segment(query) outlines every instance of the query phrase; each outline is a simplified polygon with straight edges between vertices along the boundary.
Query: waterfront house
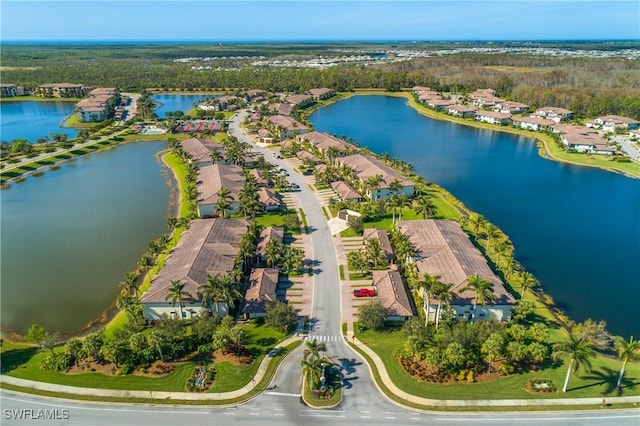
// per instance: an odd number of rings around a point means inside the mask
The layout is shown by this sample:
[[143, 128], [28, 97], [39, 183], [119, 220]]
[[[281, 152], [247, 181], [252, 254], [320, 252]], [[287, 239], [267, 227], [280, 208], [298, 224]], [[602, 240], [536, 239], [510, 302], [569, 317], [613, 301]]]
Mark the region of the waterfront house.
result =
[[310, 89], [308, 93], [312, 96], [314, 100], [322, 100], [327, 99], [333, 96], [335, 94], [334, 93], [331, 89], [327, 88], [313, 88], [315, 89]]
[[377, 239], [380, 243], [383, 253], [388, 262], [391, 263], [395, 260], [395, 255], [387, 232], [383, 230], [374, 228], [366, 228], [363, 232], [363, 240], [366, 244], [366, 242], [371, 239]]
[[241, 309], [241, 313], [245, 319], [249, 319], [258, 318], [266, 316], [266, 303], [277, 301], [277, 289], [279, 274], [279, 270], [275, 268], [257, 268], [252, 270], [249, 279], [244, 302]]
[[428, 106], [434, 109], [439, 111], [446, 110], [451, 106], [456, 105], [455, 101], [435, 98], [431, 98], [426, 102]]
[[463, 105], [455, 104], [447, 107], [447, 113], [451, 115], [464, 118], [475, 117], [475, 114], [478, 109], [477, 107], [470, 105]]
[[359, 202], [364, 201], [363, 196], [358, 192], [349, 184], [343, 181], [335, 181], [331, 182], [331, 186], [334, 191], [341, 201], [350, 201]]
[[277, 134], [278, 138], [283, 139], [302, 134], [306, 133], [309, 130], [306, 126], [289, 116], [283, 115], [276, 115], [267, 118], [268, 123], [272, 129], [273, 133]]
[[[411, 221], [401, 220], [396, 223], [400, 232], [407, 237], [415, 249], [413, 257], [410, 261], [414, 264], [421, 279], [424, 273], [434, 276], [440, 276], [440, 281], [451, 284], [452, 293], [451, 308], [457, 317], [461, 319], [476, 320], [490, 318], [505, 321], [511, 319], [511, 309], [516, 300], [505, 288], [502, 282], [489, 267], [485, 258], [473, 244], [457, 222], [453, 221], [428, 219]], [[495, 297], [495, 302], [487, 303], [485, 307], [479, 306], [474, 310], [474, 292], [470, 290], [464, 290], [468, 277], [477, 274], [482, 278], [489, 280], [493, 286], [492, 290]], [[438, 306], [436, 301], [432, 301], [428, 308], [426, 297], [423, 306], [426, 315], [428, 309], [430, 321], [435, 319]]]
[[512, 114], [520, 114], [525, 112], [529, 109], [529, 105], [513, 101], [503, 101], [495, 104], [493, 110], [497, 112], [507, 113]]
[[487, 88], [485, 89], [479, 89], [470, 94], [469, 97], [474, 105], [485, 108], [493, 108], [497, 104], [504, 102], [504, 100], [494, 95], [496, 94], [494, 89]]
[[477, 121], [486, 122], [491, 124], [504, 125], [508, 124], [511, 120], [511, 114], [492, 111], [479, 110], [475, 114], [475, 120]]
[[33, 92], [34, 96], [45, 97], [68, 98], [82, 98], [87, 96], [87, 90], [85, 86], [81, 84], [63, 83], [52, 83], [41, 85], [35, 88]]
[[551, 107], [545, 107], [541, 108], [538, 108], [533, 115], [553, 120], [557, 123], [573, 118], [573, 112], [569, 110], [563, 108]]
[[329, 149], [332, 148], [336, 150], [341, 154], [349, 149], [347, 143], [326, 133], [314, 131], [299, 135], [297, 139], [312, 152], [315, 152], [319, 155], [326, 157]]
[[[14, 84], [12, 84], [0, 83], [0, 97], [12, 97], [19, 96], [19, 88]], [[24, 95], [24, 89], [20, 87], [22, 94], [20, 95]]]
[[305, 94], [296, 94], [287, 97], [286, 102], [291, 105], [295, 108], [303, 108], [314, 103], [314, 100], [312, 96]]
[[[353, 170], [361, 186], [370, 200], [387, 199], [396, 193], [391, 188], [394, 181], [398, 182], [400, 187], [397, 191], [398, 194], [403, 194], [410, 197], [414, 197], [414, 183], [399, 173], [376, 158], [371, 156], [366, 156], [359, 154], [336, 158], [336, 162]], [[377, 187], [370, 187], [367, 183], [368, 179], [376, 176], [380, 177]]]
[[217, 164], [230, 164], [225, 158], [226, 152], [224, 146], [212, 139], [194, 138], [190, 138], [179, 142], [179, 144], [184, 152], [189, 155], [190, 161], [196, 164], [200, 168], [213, 164], [212, 155], [212, 151], [218, 151], [221, 159], [216, 161]]
[[284, 240], [284, 227], [266, 227], [261, 230], [256, 247], [256, 264], [261, 265], [265, 265], [266, 260], [266, 249], [272, 239], [282, 244]]
[[288, 116], [292, 114], [294, 107], [294, 106], [288, 103], [275, 103], [277, 104], [273, 104], [269, 105], [269, 111], [278, 115], [283, 115]]
[[556, 123], [555, 121], [536, 116], [532, 116], [528, 117], [512, 117], [512, 123], [514, 127], [518, 127], [524, 129], [539, 131], [547, 130], [552, 125]]
[[198, 169], [196, 186], [198, 194], [197, 202], [199, 217], [209, 217], [219, 214], [217, 207], [220, 190], [226, 188], [229, 194], [229, 209], [226, 214], [234, 214], [239, 212], [239, 194], [246, 182], [246, 178], [242, 172], [242, 168], [236, 165], [228, 165], [214, 164]]
[[385, 320], [390, 321], [406, 321], [415, 315], [413, 304], [409, 295], [409, 292], [400, 273], [396, 270], [372, 270], [372, 283], [375, 288], [379, 302], [386, 312]]
[[607, 146], [607, 142], [595, 131], [589, 128], [581, 126], [566, 126], [560, 137], [563, 144], [567, 146], [567, 148], [580, 153], [594, 153], [607, 155], [611, 155], [615, 153], [615, 150]]
[[[176, 246], [167, 257], [164, 266], [152, 280], [149, 288], [140, 299], [143, 309], [143, 315], [146, 320], [159, 320], [165, 315], [170, 317], [187, 319], [198, 316], [203, 306], [203, 301], [198, 291], [199, 286], [206, 284], [208, 275], [228, 274], [234, 269], [237, 257], [240, 251], [241, 236], [246, 233], [250, 223], [241, 219], [206, 219], [192, 221]], [[171, 283], [176, 281], [186, 284], [184, 289], [189, 295], [184, 297], [182, 307], [168, 299]], [[222, 317], [229, 315], [229, 307], [226, 301], [215, 301], [211, 307], [212, 311]]]

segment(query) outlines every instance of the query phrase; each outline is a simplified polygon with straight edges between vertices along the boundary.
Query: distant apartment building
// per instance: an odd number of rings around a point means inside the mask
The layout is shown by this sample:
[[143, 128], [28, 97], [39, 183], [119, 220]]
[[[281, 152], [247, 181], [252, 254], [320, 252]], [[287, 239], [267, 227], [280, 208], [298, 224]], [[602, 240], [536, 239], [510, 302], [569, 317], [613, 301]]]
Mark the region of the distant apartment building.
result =
[[40, 97], [69, 98], [82, 98], [87, 96], [87, 90], [85, 86], [81, 84], [63, 83], [53, 83], [49, 84], [44, 84], [35, 88], [33, 94]]
[[8, 97], [23, 96], [24, 94], [24, 90], [22, 87], [18, 87], [14, 84], [0, 84], [0, 97]]
[[89, 98], [81, 100], [76, 105], [76, 111], [79, 117], [82, 122], [97, 122], [105, 120], [112, 117], [115, 109], [120, 100], [120, 91], [116, 88], [98, 88], [91, 90]]

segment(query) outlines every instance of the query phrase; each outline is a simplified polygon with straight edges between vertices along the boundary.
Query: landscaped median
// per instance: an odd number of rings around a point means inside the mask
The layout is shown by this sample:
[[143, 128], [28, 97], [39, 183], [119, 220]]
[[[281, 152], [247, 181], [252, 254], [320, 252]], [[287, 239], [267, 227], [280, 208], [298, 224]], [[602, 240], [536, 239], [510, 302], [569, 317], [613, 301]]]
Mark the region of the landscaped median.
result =
[[[0, 388], [54, 397], [83, 400], [111, 402], [183, 404], [188, 405], [229, 405], [248, 401], [264, 391], [276, 372], [281, 362], [301, 344], [301, 338], [294, 336], [283, 341], [270, 350], [262, 359], [253, 378], [246, 378], [244, 385], [236, 389], [214, 392], [218, 388], [230, 386], [214, 386], [212, 392], [188, 392], [163, 390], [167, 383], [159, 387], [144, 385], [131, 389], [117, 389], [95, 388], [31, 380], [7, 375], [0, 376]], [[181, 367], [177, 374], [180, 383], [185, 383], [190, 376], [195, 364], [189, 363]], [[103, 375], [96, 373], [85, 373], [90, 376], [85, 383], [94, 385], [99, 382], [98, 377]], [[118, 381], [126, 381], [127, 377], [113, 377], [113, 384], [117, 386]], [[230, 381], [227, 385], [238, 382], [229, 377]], [[218, 366], [218, 375], [224, 374]]]
[[[574, 377], [570, 392], [555, 394], [555, 398], [549, 398], [549, 393], [531, 394], [527, 389], [529, 379], [540, 377], [551, 378], [556, 385], [561, 385], [566, 366], [562, 364], [553, 369], [501, 378], [493, 382], [464, 384], [460, 383], [446, 384], [423, 383], [411, 378], [402, 368], [395, 356], [396, 350], [395, 340], [401, 340], [400, 336], [380, 336], [385, 332], [372, 334], [368, 330], [363, 337], [361, 333], [349, 341], [349, 346], [364, 358], [368, 365], [377, 387], [391, 400], [402, 405], [418, 409], [463, 411], [468, 410], [476, 410], [480, 407], [487, 410], [531, 410], [628, 408], [637, 407], [640, 402], [640, 396], [637, 390], [631, 392], [635, 395], [619, 397], [604, 395], [599, 391], [598, 385], [606, 385], [608, 381], [599, 377], [595, 370], [601, 368], [610, 372], [615, 361], [608, 361], [601, 357], [594, 364], [593, 373], [584, 378]], [[640, 365], [634, 365], [632, 371], [628, 369], [626, 374], [634, 378], [640, 377]], [[631, 379], [634, 383], [638, 380]]]

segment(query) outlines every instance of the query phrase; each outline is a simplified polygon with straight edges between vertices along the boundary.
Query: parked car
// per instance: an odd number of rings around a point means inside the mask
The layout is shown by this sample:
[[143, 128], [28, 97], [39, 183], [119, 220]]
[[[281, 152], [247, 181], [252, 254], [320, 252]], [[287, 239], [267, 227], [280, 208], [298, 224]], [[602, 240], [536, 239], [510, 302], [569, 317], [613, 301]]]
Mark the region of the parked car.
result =
[[291, 187], [295, 190], [296, 190], [300, 189], [299, 185], [295, 183], [291, 183]]
[[372, 297], [376, 296], [376, 294], [375, 290], [371, 289], [363, 288], [358, 289], [354, 290], [354, 296], [357, 297]]

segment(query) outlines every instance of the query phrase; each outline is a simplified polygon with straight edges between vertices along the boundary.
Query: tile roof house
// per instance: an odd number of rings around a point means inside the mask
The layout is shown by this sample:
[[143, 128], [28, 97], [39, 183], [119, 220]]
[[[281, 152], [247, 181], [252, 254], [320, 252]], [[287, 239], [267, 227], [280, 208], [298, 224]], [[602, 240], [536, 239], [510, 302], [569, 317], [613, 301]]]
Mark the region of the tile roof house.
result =
[[480, 110], [475, 113], [475, 120], [477, 121], [486, 122], [492, 124], [504, 125], [508, 124], [511, 119], [511, 114], [492, 111], [486, 111]]
[[314, 101], [313, 97], [309, 95], [303, 94], [297, 94], [286, 97], [286, 102], [294, 106], [295, 107], [302, 108], [313, 103]]
[[284, 227], [264, 227], [260, 233], [256, 248], [256, 260], [257, 264], [264, 264], [264, 260], [266, 255], [266, 248], [271, 240], [275, 240], [283, 244], [284, 238]]
[[302, 161], [304, 162], [306, 160], [310, 162], [314, 165], [322, 163], [323, 161], [319, 158], [309, 152], [304, 150], [301, 150], [296, 153], [296, 157]]
[[470, 117], [475, 117], [475, 114], [478, 109], [477, 107], [470, 105], [461, 105], [455, 104], [447, 107], [447, 113], [451, 115], [465, 118]]
[[518, 127], [524, 129], [539, 131], [547, 130], [550, 126], [556, 123], [555, 121], [548, 119], [536, 116], [531, 116], [529, 117], [512, 117], [512, 123], [514, 127]]
[[387, 313], [386, 320], [391, 321], [402, 321], [407, 320], [414, 316], [414, 309], [409, 292], [400, 274], [397, 270], [372, 270], [372, 281], [376, 289], [378, 300]]
[[383, 230], [374, 228], [367, 228], [363, 230], [363, 239], [365, 243], [370, 239], [378, 239], [381, 245], [382, 250], [386, 259], [391, 263], [395, 260], [395, 255], [387, 232]]
[[307, 144], [312, 152], [315, 151], [321, 155], [325, 156], [329, 148], [332, 147], [341, 152], [347, 151], [349, 148], [348, 144], [340, 139], [325, 133], [314, 131], [312, 131], [298, 136], [299, 142]]
[[492, 107], [499, 103], [505, 102], [504, 100], [496, 96], [495, 95], [495, 89], [479, 89], [475, 91], [469, 95], [471, 100], [473, 104], [480, 107]]
[[577, 152], [586, 153], [594, 153], [607, 155], [611, 155], [615, 153], [615, 150], [607, 146], [607, 142], [596, 132], [589, 128], [581, 126], [566, 126], [560, 137], [561, 140], [568, 148]]
[[349, 184], [343, 181], [335, 181], [330, 183], [333, 190], [338, 196], [342, 201], [354, 201], [359, 202], [364, 200], [363, 196], [358, 192]]
[[397, 179], [400, 183], [401, 187], [399, 192], [410, 197], [414, 196], [414, 183], [399, 173], [376, 158], [371, 156], [366, 156], [359, 154], [336, 158], [337, 163], [344, 165], [354, 170], [355, 173], [363, 186], [369, 177], [380, 176], [382, 179], [377, 189], [367, 189], [366, 194], [371, 200], [386, 199], [391, 197], [394, 193], [390, 188], [392, 182]]
[[541, 108], [538, 108], [534, 114], [534, 115], [553, 120], [557, 123], [564, 121], [573, 117], [573, 112], [569, 110], [563, 108], [551, 107], [545, 107]]
[[81, 84], [65, 83], [52, 83], [41, 85], [35, 88], [33, 93], [35, 96], [46, 97], [56, 97], [63, 98], [74, 97], [81, 98], [87, 96], [87, 90], [85, 86]]
[[239, 210], [239, 194], [245, 184], [246, 180], [241, 167], [236, 165], [227, 165], [215, 164], [198, 169], [196, 186], [198, 193], [197, 205], [200, 217], [211, 217], [217, 213], [218, 194], [222, 188], [228, 188], [230, 197], [230, 213], [237, 213]]
[[266, 303], [277, 301], [277, 289], [279, 274], [279, 270], [275, 268], [257, 268], [252, 270], [249, 279], [244, 302], [241, 309], [241, 314], [248, 319], [262, 317], [266, 316]]
[[504, 101], [498, 103], [494, 106], [493, 110], [498, 112], [514, 114], [519, 114], [523, 113], [527, 111], [529, 107], [529, 105], [513, 101]]
[[222, 160], [217, 161], [218, 164], [228, 164], [228, 161], [224, 160], [226, 153], [225, 147], [212, 139], [194, 138], [190, 138], [179, 142], [179, 143], [183, 151], [189, 155], [191, 159], [198, 167], [202, 167], [213, 164], [211, 154], [214, 150], [220, 152]]
[[284, 115], [288, 116], [292, 114], [294, 106], [288, 103], [275, 103], [277, 104], [273, 104], [269, 105], [269, 109], [270, 111], [279, 115]]
[[[176, 246], [168, 256], [163, 267], [153, 279], [149, 288], [142, 296], [140, 300], [142, 304], [144, 317], [148, 320], [158, 320], [165, 314], [171, 317], [191, 318], [197, 316], [202, 306], [202, 299], [198, 292], [198, 286], [206, 284], [208, 275], [227, 274], [233, 270], [240, 247], [241, 236], [246, 233], [250, 223], [242, 219], [205, 219], [192, 221]], [[183, 289], [191, 295], [183, 299], [184, 307], [173, 306], [171, 300], [167, 300], [172, 281], [178, 281], [187, 285]], [[226, 302], [217, 302], [212, 307], [213, 311], [222, 316], [227, 316], [229, 308]]]
[[[415, 249], [413, 261], [421, 278], [425, 272], [432, 276], [439, 275], [442, 282], [452, 284], [451, 290], [454, 295], [450, 305], [457, 317], [472, 320], [491, 317], [502, 321], [511, 319], [511, 308], [515, 301], [512, 295], [507, 291], [502, 282], [489, 267], [485, 258], [473, 244], [457, 222], [445, 220], [429, 220], [398, 221], [397, 226], [401, 233], [408, 237]], [[476, 274], [490, 281], [493, 286], [493, 292], [496, 299], [494, 303], [489, 303], [484, 307], [478, 305], [474, 312], [474, 292], [470, 290], [464, 290], [468, 277]], [[430, 319], [435, 319], [437, 304], [436, 300], [427, 308], [425, 300], [424, 308], [425, 312], [429, 311]]]
[[281, 139], [292, 137], [292, 136], [306, 133], [309, 129], [304, 125], [291, 117], [284, 115], [276, 115], [267, 118], [268, 123], [270, 124], [273, 130], [278, 136]]
[[274, 190], [270, 188], [266, 187], [259, 187], [257, 192], [258, 196], [258, 201], [264, 211], [272, 211], [277, 210], [281, 208], [281, 203], [279, 198]]
[[331, 97], [334, 93], [331, 89], [327, 88], [313, 88], [315, 89], [311, 89], [307, 92], [316, 100], [327, 99]]
[[621, 116], [613, 115], [605, 115], [607, 116], [602, 116], [595, 119], [594, 123], [605, 131], [614, 132], [616, 128], [620, 128], [628, 130], [636, 129], [640, 127], [640, 121], [625, 117]]
[[435, 98], [431, 98], [426, 102], [428, 106], [437, 110], [446, 110], [451, 106], [455, 105], [457, 103], [453, 100], [448, 100]]

